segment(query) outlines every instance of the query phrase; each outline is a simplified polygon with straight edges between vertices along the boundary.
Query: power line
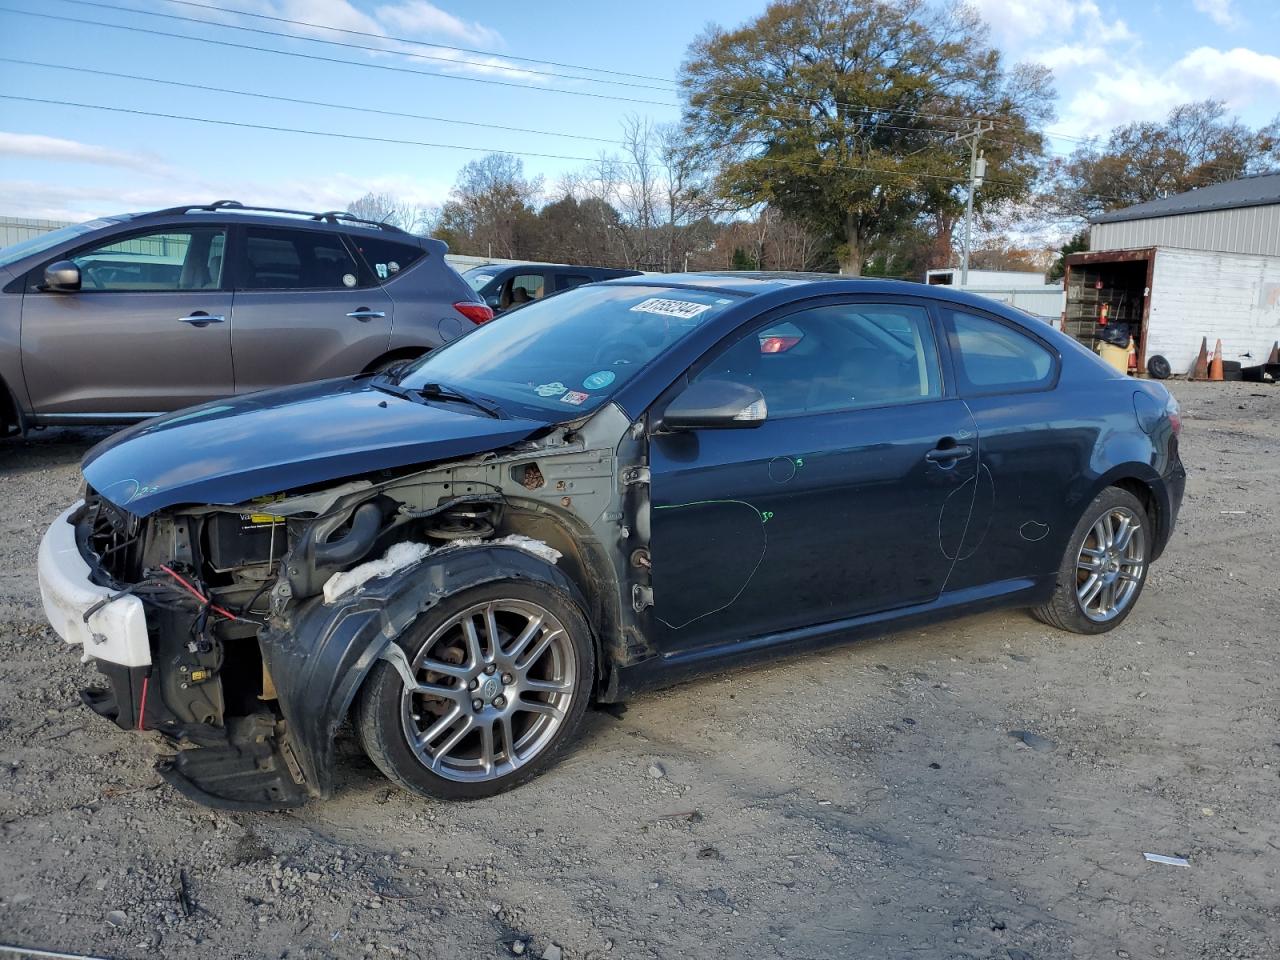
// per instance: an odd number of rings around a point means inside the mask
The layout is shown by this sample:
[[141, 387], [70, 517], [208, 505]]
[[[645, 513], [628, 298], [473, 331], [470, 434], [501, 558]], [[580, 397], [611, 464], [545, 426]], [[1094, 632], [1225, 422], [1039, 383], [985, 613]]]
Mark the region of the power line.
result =
[[[214, 38], [193, 36], [148, 28], [61, 15], [47, 14], [1, 6], [0, 12], [8, 12], [35, 18], [96, 26], [154, 36], [158, 36], [320, 62], [429, 77], [434, 77], [527, 90], [678, 109], [678, 104], [631, 97], [558, 88], [533, 87], [523, 84], [484, 78], [460, 76], [387, 64], [354, 61], [297, 51], [282, 50]], [[879, 123], [878, 128], [917, 133], [928, 133], [932, 135], [951, 135], [954, 131], [945, 128], [913, 127]], [[769, 113], [761, 110], [761, 116], [787, 121], [796, 121], [803, 118]], [[291, 39], [310, 39], [286, 35], [276, 35]], [[65, 2], [82, 2], [82, 0], [65, 0]], [[379, 48], [376, 52], [388, 52]]]
[[[221, 28], [237, 30], [285, 39], [321, 44], [376, 53], [389, 53], [394, 55], [442, 61], [457, 65], [466, 65], [530, 73], [541, 73], [548, 76], [593, 82], [614, 84], [618, 82], [595, 78], [564, 75], [546, 72], [522, 70], [518, 68], [496, 67], [490, 65], [392, 50], [382, 46], [374, 47], [288, 33], [283, 33], [245, 26], [132, 8], [119, 8], [93, 0], [62, 0], [62, 2], [131, 13]], [[405, 71], [424, 75], [490, 83], [523, 89], [562, 93], [679, 109], [680, 105], [662, 101], [647, 100], [579, 91], [532, 86], [507, 82], [420, 71]], [[1009, 122], [969, 116], [958, 116], [930, 113], [903, 108], [880, 108], [836, 100], [831, 105], [856, 113], [869, 114], [885, 113], [962, 123], [980, 119], [1004, 125]], [[172, 34], [119, 24], [83, 20], [69, 17], [60, 17], [68, 21], [131, 30], [249, 49], [295, 56], [309, 56], [267, 48], [262, 48], [199, 37], [177, 34]], [[715, 99], [744, 100], [768, 104], [773, 102], [771, 98], [749, 94], [727, 94], [709, 93], [705, 95]], [[815, 98], [779, 97], [778, 100], [787, 105], [808, 108], [812, 106], [827, 106], [822, 100]], [[339, 29], [304, 21], [286, 21], [313, 29]], [[619, 84], [622, 85], [674, 93], [678, 91], [641, 84]], [[793, 120], [798, 118], [762, 112], [762, 115], [778, 119]], [[378, 39], [412, 43], [421, 41], [412, 41], [375, 35]], [[352, 64], [352, 62], [312, 56], [311, 59], [319, 59], [331, 62]], [[45, 16], [56, 18], [51, 15], [34, 14], [23, 11], [32, 16]], [[915, 130], [920, 128], [895, 127], [901, 130]], [[949, 128], [944, 131], [949, 134], [955, 132]], [[355, 63], [359, 66], [373, 65]], [[585, 66], [577, 69], [592, 69]], [[503, 56], [495, 53], [488, 55]]]
[[[562, 62], [532, 58], [495, 51], [489, 51], [453, 46], [446, 44], [336, 27], [318, 23], [263, 14], [197, 2], [193, 0], [161, 0], [167, 3], [237, 15], [312, 29], [319, 29], [349, 35], [450, 50], [482, 56], [490, 56], [575, 70], [583, 70], [636, 79], [651, 80], [677, 87], [676, 81], [663, 77]], [[1008, 123], [996, 119], [928, 113], [898, 108], [887, 110], [835, 100], [835, 105], [863, 112], [887, 112], [923, 118], [965, 122], [982, 119], [995, 123]], [[117, 8], [92, 0], [62, 0], [64, 2], [116, 9], [124, 9], [140, 14], [165, 17], [216, 26], [223, 26], [235, 29], [252, 29], [195, 18], [184, 18], [169, 14], [154, 13], [133, 8]], [[576, 77], [547, 72], [542, 75], [606, 83], [615, 82], [589, 77]], [[794, 103], [807, 103], [811, 105], [821, 105], [821, 101], [813, 98], [781, 98]], [[272, 35], [319, 42], [328, 42], [319, 39], [279, 33]], [[738, 95], [745, 99], [768, 102], [768, 98]], [[645, 85], [644, 89], [666, 89]], [[520, 71], [535, 73], [543, 73], [539, 71]], [[712, 95], [728, 98], [730, 95]], [[674, 88], [668, 92], [677, 93]], [[449, 60], [455, 64], [460, 61]], [[382, 48], [373, 48], [385, 52]]]
[[226, 13], [263, 20], [310, 28], [321, 29], [348, 35], [390, 40], [403, 43], [452, 50], [473, 55], [502, 57], [506, 59], [576, 70], [584, 70], [612, 75], [675, 84], [667, 78], [614, 70], [605, 68], [540, 59], [514, 54], [460, 47], [436, 42], [389, 36], [368, 32], [336, 27], [209, 4], [199, 3], [192, 0], [163, 0], [168, 3]]
[[[567, 75], [555, 72], [419, 53], [380, 46], [372, 46], [315, 37], [307, 37], [243, 25], [117, 5], [89, 0], [61, 0], [66, 3], [182, 22], [213, 26], [261, 35], [294, 39], [363, 51], [387, 53], [419, 59], [563, 79], [571, 79], [667, 92], [674, 92], [662, 87], [628, 81]], [[341, 30], [323, 25], [272, 17], [264, 17], [270, 20], [276, 20], [312, 29], [336, 30], [340, 32], [375, 38], [386, 43], [414, 44], [441, 49], [453, 49], [441, 45], [365, 32]], [[258, 16], [237, 10], [227, 11], [247, 16]], [[490, 53], [484, 55], [501, 58], [502, 54]], [[190, 5], [203, 7], [202, 3]]]
[[[64, 106], [140, 116], [213, 124], [222, 126], [380, 143], [488, 153], [502, 153], [528, 157], [594, 163], [598, 158], [464, 145], [357, 134], [219, 119], [57, 99], [29, 97], [0, 93], [0, 99], [37, 104]], [[926, 179], [959, 182], [965, 177], [891, 170], [869, 167], [858, 167], [820, 161], [791, 160], [782, 158], [760, 158], [772, 163], [875, 174], [879, 176], [900, 176], [912, 179]], [[634, 161], [617, 159], [610, 161], [628, 166], [638, 166]]]
[[497, 124], [388, 110], [360, 105], [343, 104], [226, 88], [162, 78], [120, 73], [90, 68], [5, 57], [0, 56], [0, 62], [75, 72], [126, 80], [160, 84], [211, 93], [227, 94], [286, 103], [394, 117], [477, 127], [509, 133], [523, 133], [567, 138], [619, 146], [625, 145], [620, 141], [571, 133], [521, 128], [503, 124]]
[[[386, 71], [527, 90], [542, 91], [601, 100], [609, 100], [678, 109], [679, 104], [560, 88], [535, 87], [508, 81], [450, 74], [380, 63], [360, 62], [296, 51], [290, 51], [207, 37], [199, 37], [131, 25], [113, 23], [61, 15], [48, 14], [8, 7], [0, 7], [0, 11], [36, 18], [106, 28], [215, 45], [228, 48], [247, 50], [312, 61]], [[304, 40], [308, 38], [276, 34], [284, 38]], [[373, 48], [380, 53], [392, 52], [379, 48]], [[65, 2], [79, 2], [79, 0], [65, 0]]]

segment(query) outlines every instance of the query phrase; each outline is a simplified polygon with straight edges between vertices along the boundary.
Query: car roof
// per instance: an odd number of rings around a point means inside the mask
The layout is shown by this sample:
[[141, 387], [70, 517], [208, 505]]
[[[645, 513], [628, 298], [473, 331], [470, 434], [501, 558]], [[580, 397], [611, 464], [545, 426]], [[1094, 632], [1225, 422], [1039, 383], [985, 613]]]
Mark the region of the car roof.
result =
[[467, 268], [466, 272], [477, 270], [484, 270], [495, 274], [501, 272], [531, 268], [552, 268], [570, 270], [605, 272], [636, 273], [640, 271], [632, 271], [627, 268], [607, 267], [548, 262], [528, 261], [522, 261], [515, 263], [489, 263], [477, 264]]
[[185, 205], [157, 210], [116, 215], [102, 220], [143, 225], [153, 221], [166, 223], [199, 222], [199, 218], [215, 218], [222, 222], [243, 223], [258, 226], [312, 230], [334, 231], [371, 238], [381, 238], [434, 250], [438, 246], [441, 253], [448, 250], [443, 242], [411, 233], [393, 225], [361, 219], [340, 211], [315, 213], [285, 209], [245, 206], [232, 200], [204, 205]]
[[611, 284], [633, 284], [698, 289], [749, 296], [760, 295], [783, 290], [809, 287], [822, 288], [821, 292], [876, 292], [919, 293], [923, 285], [906, 281], [852, 278], [847, 276], [817, 273], [756, 271], [710, 271], [694, 273], [647, 274], [605, 281]]
[[912, 296], [977, 308], [1036, 330], [1049, 326], [1034, 315], [981, 295], [943, 285], [930, 285], [914, 281], [880, 278], [859, 278], [842, 275], [796, 272], [745, 271], [713, 272], [646, 274], [603, 281], [603, 285], [651, 286], [672, 289], [692, 289], [731, 294], [745, 299], [783, 292], [793, 296], [781, 298], [787, 300], [827, 294], [856, 294]]

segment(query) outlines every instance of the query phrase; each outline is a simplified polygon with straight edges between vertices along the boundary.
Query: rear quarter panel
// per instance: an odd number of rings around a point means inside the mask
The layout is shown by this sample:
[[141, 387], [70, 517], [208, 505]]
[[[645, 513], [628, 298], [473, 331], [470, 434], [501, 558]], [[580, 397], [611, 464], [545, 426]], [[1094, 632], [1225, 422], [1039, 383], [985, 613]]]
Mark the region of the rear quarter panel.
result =
[[430, 350], [470, 332], [475, 326], [452, 306], [459, 301], [476, 301], [480, 298], [451, 266], [441, 257], [429, 252], [420, 262], [389, 280], [382, 287], [395, 303], [395, 323], [392, 331], [389, 349], [393, 351], [413, 349]]

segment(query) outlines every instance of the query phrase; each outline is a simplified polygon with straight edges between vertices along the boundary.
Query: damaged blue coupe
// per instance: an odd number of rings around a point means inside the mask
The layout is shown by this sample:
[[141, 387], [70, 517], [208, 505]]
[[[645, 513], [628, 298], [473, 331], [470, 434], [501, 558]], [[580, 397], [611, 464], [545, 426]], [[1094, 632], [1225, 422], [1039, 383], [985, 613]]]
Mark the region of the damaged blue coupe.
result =
[[1094, 635], [1114, 628], [1130, 613], [1173, 528], [1184, 488], [1177, 407], [1163, 386], [1122, 377], [1070, 338], [1027, 316], [973, 295], [897, 282], [735, 274], [633, 277], [569, 290], [494, 321], [403, 369], [249, 395], [153, 419], [106, 440], [84, 458], [85, 495], [54, 522], [40, 546], [39, 574], [46, 613], [57, 632], [97, 666], [106, 683], [82, 694], [88, 705], [123, 728], [160, 732], [175, 747], [159, 768], [183, 794], [216, 807], [271, 810], [333, 793], [335, 733], [349, 719], [369, 758], [397, 785], [431, 797], [476, 799], [514, 786], [545, 770], [569, 744], [589, 703], [620, 701], [636, 691], [714, 669], [994, 607], [1026, 607], [1059, 629]]

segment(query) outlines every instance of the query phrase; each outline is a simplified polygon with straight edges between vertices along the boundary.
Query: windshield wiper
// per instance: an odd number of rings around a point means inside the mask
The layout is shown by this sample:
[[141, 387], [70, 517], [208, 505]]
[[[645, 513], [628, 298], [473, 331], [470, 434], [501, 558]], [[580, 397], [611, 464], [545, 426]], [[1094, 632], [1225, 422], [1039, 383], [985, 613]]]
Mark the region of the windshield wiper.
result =
[[506, 414], [498, 404], [485, 398], [463, 392], [453, 387], [439, 383], [425, 383], [419, 388], [409, 391], [417, 394], [426, 399], [462, 402], [482, 411], [492, 417], [501, 419], [506, 418]]

